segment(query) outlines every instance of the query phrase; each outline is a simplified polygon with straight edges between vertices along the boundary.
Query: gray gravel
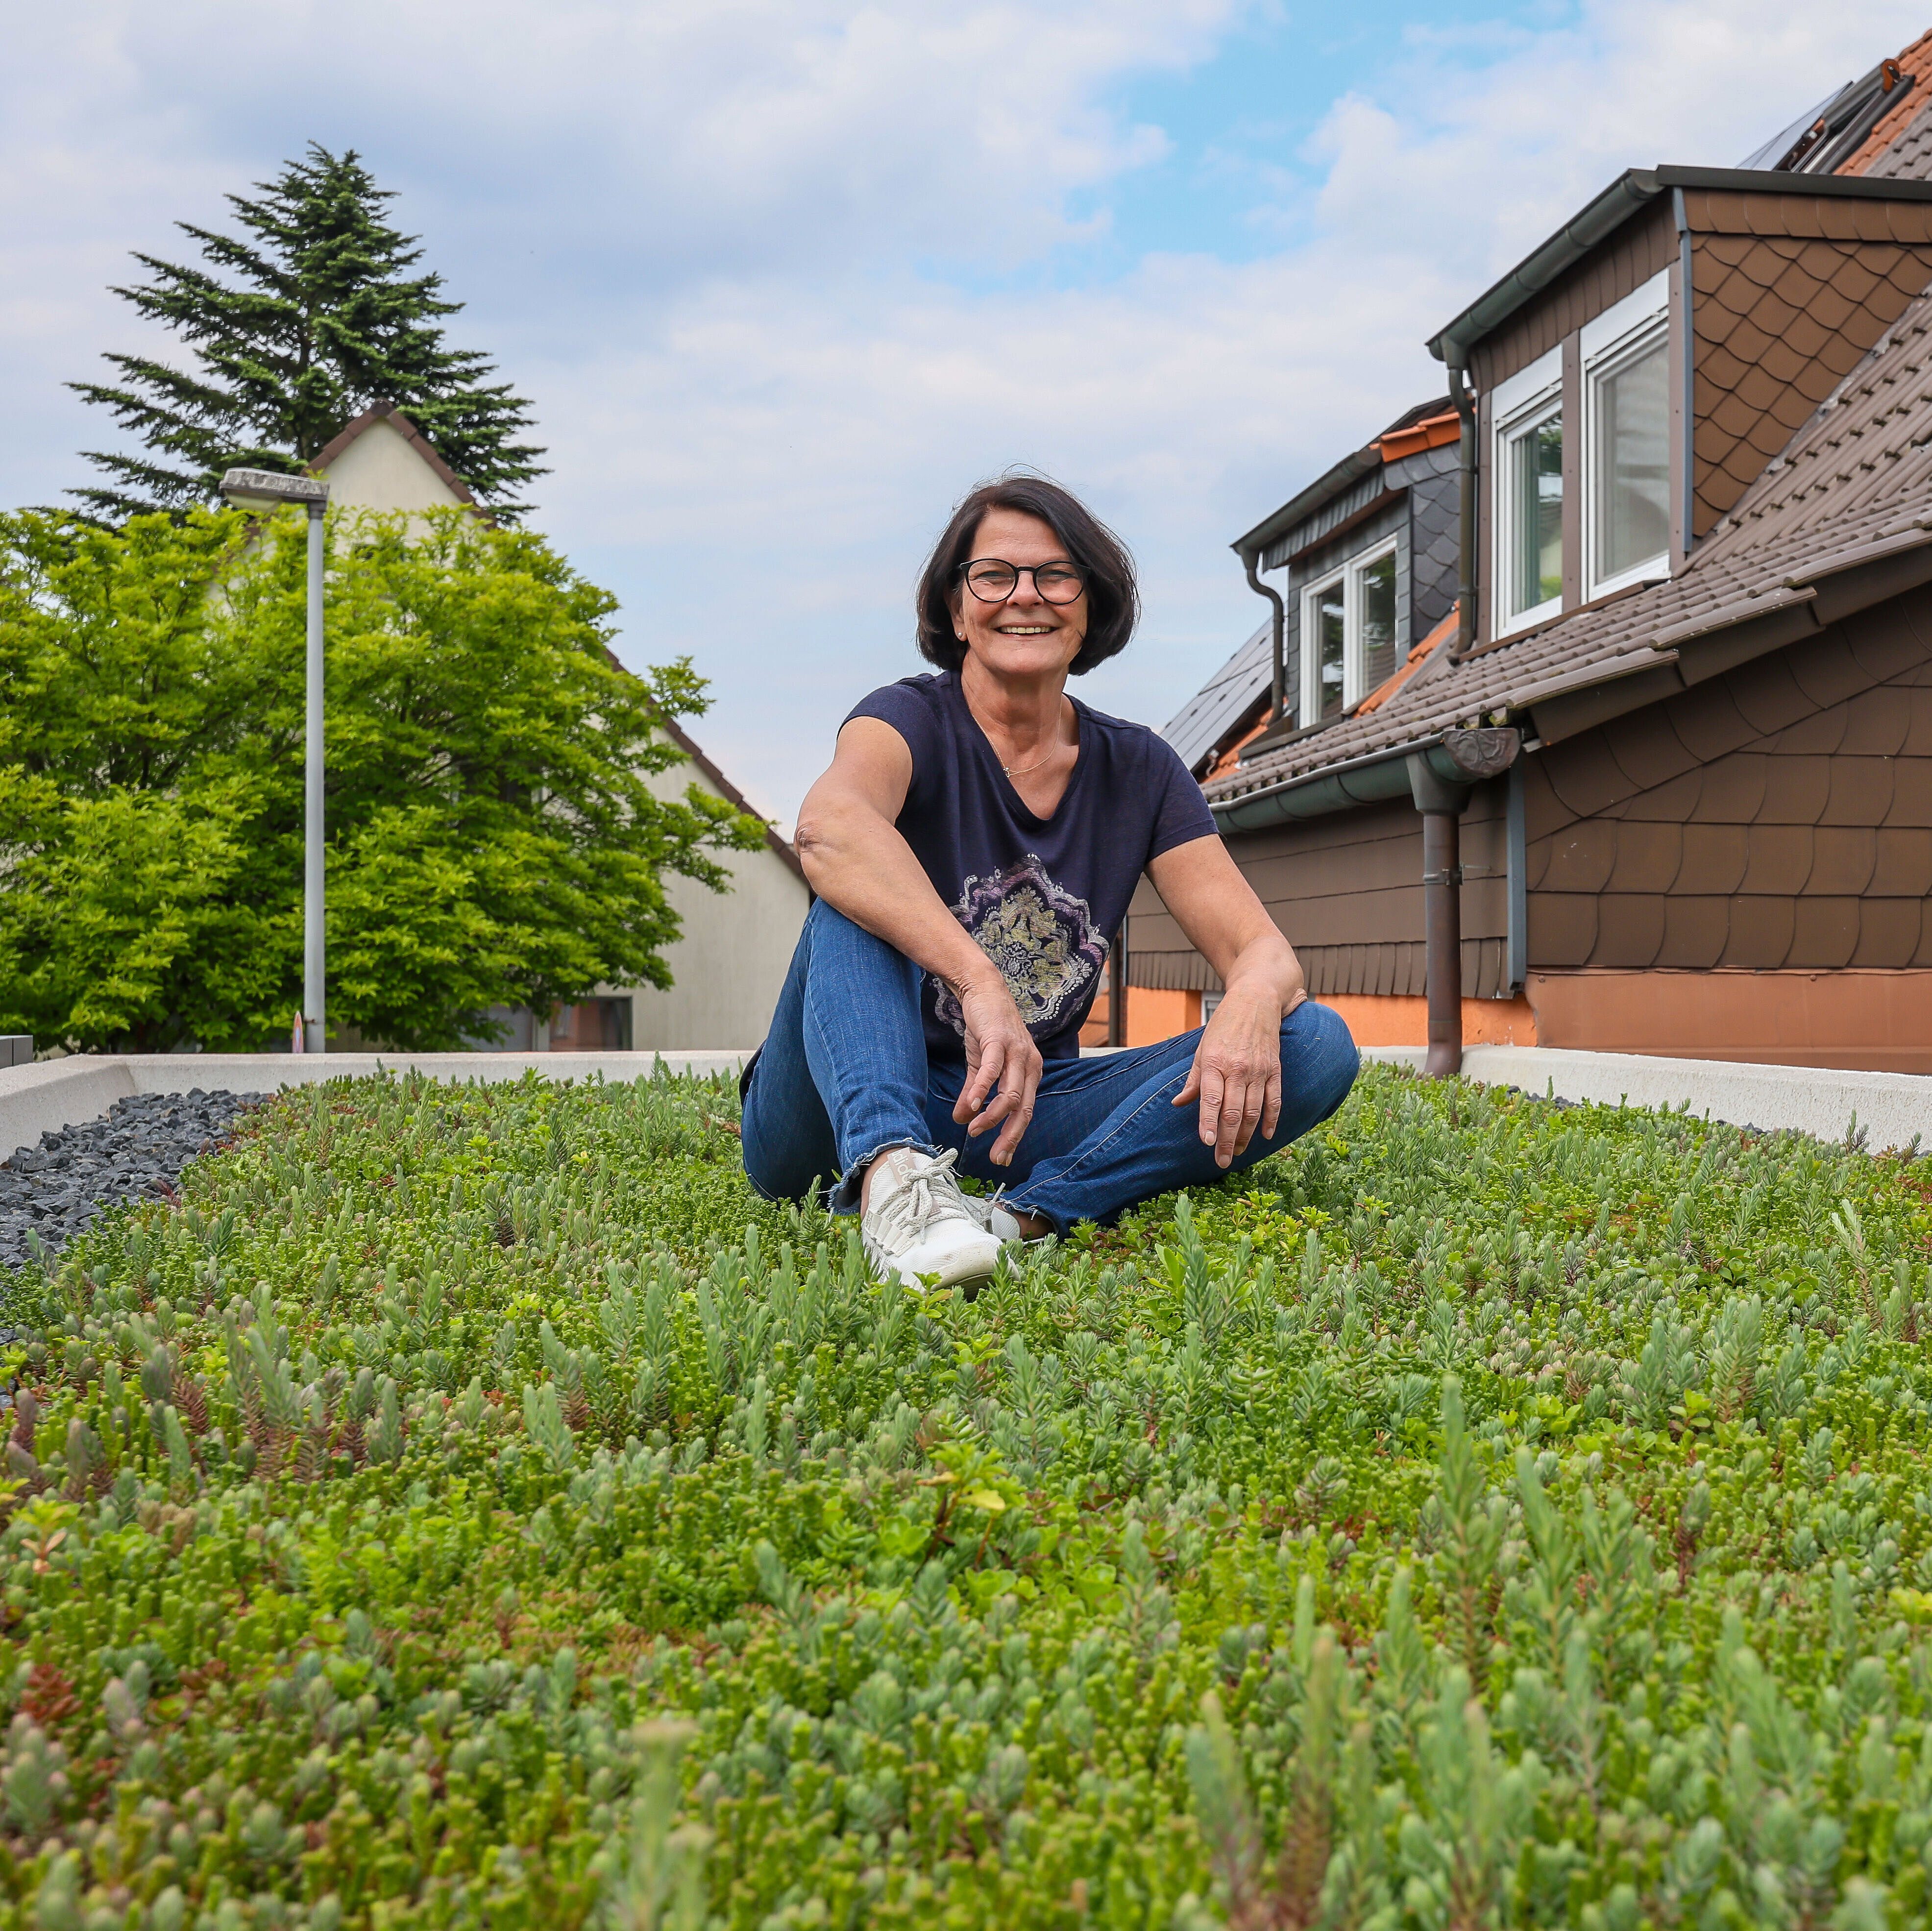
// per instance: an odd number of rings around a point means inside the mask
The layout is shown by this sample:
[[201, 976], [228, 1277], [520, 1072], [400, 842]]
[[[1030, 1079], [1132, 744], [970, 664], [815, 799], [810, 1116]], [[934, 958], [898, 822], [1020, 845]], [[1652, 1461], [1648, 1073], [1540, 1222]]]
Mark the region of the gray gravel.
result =
[[52, 1255], [84, 1229], [101, 1207], [128, 1200], [170, 1197], [184, 1165], [227, 1140], [238, 1117], [272, 1096], [195, 1090], [184, 1094], [146, 1094], [119, 1100], [100, 1118], [44, 1135], [38, 1147], [21, 1149], [0, 1164], [0, 1267], [18, 1267], [34, 1261], [30, 1231]]

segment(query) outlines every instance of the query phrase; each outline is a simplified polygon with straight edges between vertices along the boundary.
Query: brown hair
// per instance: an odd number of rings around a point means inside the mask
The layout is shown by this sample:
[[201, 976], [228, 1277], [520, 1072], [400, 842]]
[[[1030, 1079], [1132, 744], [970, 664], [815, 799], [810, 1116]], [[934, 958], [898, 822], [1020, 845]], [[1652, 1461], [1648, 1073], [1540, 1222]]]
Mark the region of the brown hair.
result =
[[1072, 674], [1083, 674], [1125, 648], [1137, 625], [1140, 608], [1132, 558], [1118, 538], [1064, 487], [1045, 477], [1010, 473], [977, 486], [958, 503], [921, 573], [916, 595], [918, 649], [926, 660], [946, 670], [958, 672], [968, 652], [956, 633], [953, 606], [958, 572], [969, 558], [980, 523], [988, 511], [998, 508], [1031, 515], [1048, 524], [1065, 547], [1067, 559], [1083, 569], [1089, 610], [1089, 625], [1081, 649], [1069, 667]]

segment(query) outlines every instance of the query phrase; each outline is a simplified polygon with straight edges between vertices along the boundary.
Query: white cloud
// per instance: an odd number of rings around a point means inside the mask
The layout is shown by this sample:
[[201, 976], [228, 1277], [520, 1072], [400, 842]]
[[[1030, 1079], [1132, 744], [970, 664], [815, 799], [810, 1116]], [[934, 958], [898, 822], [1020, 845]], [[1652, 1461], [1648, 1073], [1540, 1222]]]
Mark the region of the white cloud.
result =
[[125, 274], [129, 248], [173, 252], [172, 219], [221, 220], [220, 193], [262, 176], [307, 136], [362, 148], [471, 310], [461, 324], [535, 399], [554, 463], [542, 520], [589, 570], [621, 590], [634, 659], [689, 649], [716, 682], [718, 706], [696, 733], [748, 791], [788, 815], [855, 697], [908, 668], [909, 589], [925, 544], [966, 484], [1010, 460], [1032, 462], [1081, 489], [1137, 547], [1147, 576], [1148, 623], [1135, 651], [1090, 680], [1095, 702], [1158, 720], [1172, 710], [1261, 613], [1226, 547], [1232, 537], [1440, 380], [1420, 342], [1622, 167], [1666, 160], [1730, 163], [1828, 88], [1910, 40], [1924, 22], [1892, 4], [1778, 18], [1744, 0], [1597, 0], [1548, 28], [1411, 29], [1394, 58], [1335, 104], [1307, 151], [1252, 165], [1256, 230], [1281, 238], [1262, 259], [1149, 257], [1118, 280], [1067, 286], [1077, 207], [1118, 204], [1168, 139], [1114, 105], [1130, 80], [1205, 59], [1250, 10], [1247, 0], [662, 0], [648, 5], [352, 0], [36, 9], [3, 0], [13, 49], [0, 97], [0, 499], [44, 500], [77, 475], [70, 451], [100, 428], [57, 384], [134, 336], [102, 284]]

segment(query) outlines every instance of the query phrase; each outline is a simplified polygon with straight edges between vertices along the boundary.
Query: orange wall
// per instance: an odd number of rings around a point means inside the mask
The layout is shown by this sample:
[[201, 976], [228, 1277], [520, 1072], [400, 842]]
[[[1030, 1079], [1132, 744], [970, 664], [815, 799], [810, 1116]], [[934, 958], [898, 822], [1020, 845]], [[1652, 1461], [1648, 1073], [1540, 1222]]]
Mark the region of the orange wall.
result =
[[[1426, 1045], [1427, 1040], [1426, 999], [1412, 996], [1332, 995], [1321, 1000], [1344, 1018], [1358, 1046]], [[1129, 1045], [1138, 1045], [1158, 1042], [1201, 1025], [1202, 995], [1197, 992], [1156, 991], [1132, 987], [1127, 998]], [[1520, 994], [1510, 1000], [1466, 999], [1462, 1002], [1464, 1044], [1535, 1045], [1540, 1043], [1537, 1020], [1529, 1003]], [[1106, 1044], [1106, 995], [1098, 999], [1082, 1036], [1083, 1045]]]
[[1828, 970], [1590, 970], [1531, 973], [1529, 988], [1542, 1043], [1555, 1047], [1758, 1063], [1932, 1074], [1932, 970], [1846, 968]]
[[[1332, 995], [1321, 1000], [1345, 1019], [1358, 1047], [1424, 1045], [1427, 1044], [1426, 1000], [1419, 996]], [[1464, 998], [1461, 1003], [1464, 1044], [1534, 1045], [1550, 1042], [1540, 1040], [1536, 1016], [1522, 994], [1508, 1000]]]
[[[1128, 1046], [1137, 1046], [1157, 1042], [1201, 1025], [1202, 994], [1196, 991], [1159, 991], [1130, 986], [1126, 1000]], [[1108, 1043], [1108, 994], [1103, 988], [1080, 1033], [1082, 1046], [1103, 1046]]]

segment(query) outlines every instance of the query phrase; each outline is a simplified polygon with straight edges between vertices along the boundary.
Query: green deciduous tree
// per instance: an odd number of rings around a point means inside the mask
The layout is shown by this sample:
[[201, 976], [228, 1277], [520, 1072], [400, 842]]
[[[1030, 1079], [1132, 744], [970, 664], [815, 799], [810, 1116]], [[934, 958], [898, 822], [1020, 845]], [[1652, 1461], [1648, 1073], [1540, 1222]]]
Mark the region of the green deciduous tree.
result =
[[290, 163], [252, 199], [228, 196], [243, 232], [234, 235], [178, 223], [200, 247], [205, 265], [185, 267], [137, 253], [152, 281], [115, 289], [145, 318], [172, 330], [195, 359], [186, 369], [142, 355], [108, 354], [118, 381], [70, 385], [138, 439], [146, 453], [84, 452], [106, 480], [71, 492], [104, 520], [216, 502], [220, 475], [234, 463], [292, 472], [309, 463], [353, 416], [381, 400], [402, 407], [475, 494], [502, 517], [516, 514], [515, 491], [539, 474], [540, 449], [517, 439], [529, 428], [527, 408], [481, 353], [449, 347], [441, 323], [462, 306], [445, 298], [439, 274], [415, 271], [423, 250], [382, 218], [392, 193], [380, 189], [353, 150], [338, 156], [312, 143], [304, 159]]
[[[538, 537], [448, 512], [412, 540], [396, 518], [330, 519], [327, 673], [329, 1011], [332, 1021], [403, 1048], [450, 1048], [490, 1036], [490, 1006], [550, 1010], [602, 983], [669, 985], [662, 950], [680, 930], [662, 885], [667, 873], [726, 886], [716, 853], [757, 846], [763, 827], [694, 785], [679, 800], [658, 795], [682, 755], [659, 728], [666, 716], [701, 712], [704, 687], [684, 661], [634, 678], [608, 651], [612, 598], [578, 577]], [[114, 533], [34, 513], [0, 519], [0, 1027], [106, 1048], [256, 1048], [285, 1038], [300, 980], [304, 531], [293, 515], [252, 526], [232, 512], [139, 517]]]

